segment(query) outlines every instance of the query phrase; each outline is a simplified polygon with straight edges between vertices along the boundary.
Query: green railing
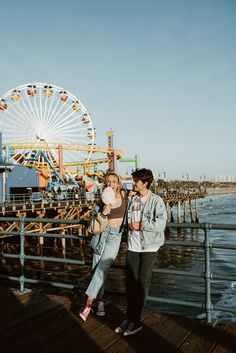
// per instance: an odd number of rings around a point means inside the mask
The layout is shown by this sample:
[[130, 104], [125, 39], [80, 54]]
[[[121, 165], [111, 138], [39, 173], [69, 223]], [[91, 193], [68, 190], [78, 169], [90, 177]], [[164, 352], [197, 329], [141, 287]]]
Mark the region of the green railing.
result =
[[[76, 225], [81, 224], [79, 220], [50, 219], [26, 218], [4, 217], [0, 217], [0, 222], [19, 222], [20, 226], [20, 232], [12, 231], [0, 231], [0, 235], [9, 236], [20, 236], [20, 253], [18, 254], [5, 253], [1, 252], [0, 257], [7, 258], [19, 259], [20, 269], [20, 276], [18, 277], [4, 275], [0, 275], [0, 278], [6, 279], [19, 282], [20, 286], [20, 292], [23, 293], [25, 289], [25, 283], [38, 284], [46, 284], [50, 285], [54, 287], [58, 287], [70, 289], [74, 289], [76, 287], [71, 284], [61, 283], [50, 281], [34, 279], [25, 277], [25, 260], [44, 261], [46, 262], [63, 263], [79, 265], [85, 265], [85, 262], [80, 260], [70, 259], [63, 257], [35, 256], [25, 254], [25, 237], [36, 237], [49, 238], [83, 240], [85, 236], [75, 236], [66, 234], [43, 233], [29, 232], [25, 231], [25, 224], [30, 222], [41, 223], [48, 223], [68, 225]], [[89, 238], [86, 235], [87, 240]]]
[[[189, 271], [185, 271], [165, 268], [153, 268], [154, 273], [178, 275], [189, 277], [199, 277], [203, 279], [205, 283], [205, 289], [204, 293], [205, 299], [203, 303], [199, 303], [182, 300], [156, 296], [149, 296], [147, 300], [158, 302], [185, 306], [202, 309], [206, 312], [207, 323], [211, 323], [212, 319], [212, 311], [217, 310], [227, 312], [232, 312], [236, 313], [236, 307], [230, 307], [218, 305], [213, 305], [211, 299], [211, 280], [215, 279], [220, 280], [236, 281], [236, 276], [224, 274], [219, 274], [211, 272], [210, 259], [211, 249], [227, 249], [236, 250], [236, 244], [219, 244], [211, 242], [210, 233], [210, 229], [223, 230], [236, 230], [236, 224], [211, 224], [207, 223], [201, 224], [184, 224], [168, 223], [167, 228], [175, 228], [201, 229], [204, 233], [204, 241], [184, 241], [166, 240], [165, 244], [178, 247], [184, 247], [201, 248], [204, 252], [204, 270], [202, 273]], [[88, 239], [88, 236], [77, 236], [61, 234], [37, 233], [32, 233], [25, 231], [25, 224], [30, 222], [41, 223], [66, 224], [75, 225], [81, 224], [79, 220], [64, 220], [29, 218], [0, 217], [0, 222], [20, 222], [20, 232], [9, 231], [11, 232], [1, 231], [0, 235], [20, 236], [20, 254], [5, 253], [1, 252], [0, 257], [19, 259], [20, 267], [20, 276], [18, 277], [4, 275], [0, 275], [1, 278], [19, 282], [20, 286], [20, 292], [24, 292], [25, 288], [25, 283], [48, 285], [70, 289], [74, 289], [77, 285], [29, 278], [25, 277], [25, 260], [44, 261], [81, 265], [85, 265], [84, 261], [66, 258], [43, 256], [34, 256], [25, 254], [25, 237], [35, 237], [69, 239]]]
[[218, 305], [213, 305], [211, 299], [211, 280], [215, 280], [215, 279], [227, 281], [236, 281], [236, 275], [234, 276], [223, 274], [219, 274], [211, 272], [211, 259], [210, 257], [211, 249], [225, 249], [236, 250], [236, 244], [218, 244], [210, 241], [210, 229], [221, 230], [236, 230], [236, 224], [212, 224], [208, 223], [198, 224], [188, 224], [184, 223], [178, 224], [174, 223], [170, 223], [166, 226], [170, 229], [181, 229], [185, 228], [190, 229], [201, 229], [204, 233], [204, 239], [202, 242], [198, 241], [183, 241], [167, 240], [164, 244], [179, 247], [203, 248], [204, 253], [204, 271], [202, 272], [184, 271], [172, 269], [168, 269], [154, 268], [152, 272], [164, 274], [169, 274], [190, 277], [198, 277], [203, 279], [205, 283], [205, 301], [202, 303], [196, 303], [188, 301], [170, 298], [161, 297], [157, 296], [153, 297], [149, 296], [148, 300], [165, 303], [185, 306], [202, 309], [206, 312], [207, 323], [211, 323], [212, 319], [212, 311], [217, 310], [227, 312], [232, 312], [236, 313], [236, 307], [230, 307]]

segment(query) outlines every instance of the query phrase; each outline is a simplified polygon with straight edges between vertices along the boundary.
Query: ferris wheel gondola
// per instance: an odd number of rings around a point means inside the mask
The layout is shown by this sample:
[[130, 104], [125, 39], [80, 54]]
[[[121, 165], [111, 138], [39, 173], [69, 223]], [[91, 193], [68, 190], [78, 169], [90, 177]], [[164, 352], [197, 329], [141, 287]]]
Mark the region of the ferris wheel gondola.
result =
[[59, 158], [55, 146], [81, 145], [82, 149], [67, 149], [63, 150], [63, 161], [67, 162], [84, 161], [89, 161], [94, 143], [95, 131], [92, 120], [89, 113], [80, 100], [67, 90], [52, 84], [42, 83], [32, 83], [19, 86], [5, 93], [0, 100], [0, 131], [2, 134], [3, 144], [10, 147], [10, 157], [13, 162], [28, 166], [29, 160], [32, 165], [38, 166], [46, 161], [37, 150], [42, 147], [44, 153], [54, 166], [59, 164]]

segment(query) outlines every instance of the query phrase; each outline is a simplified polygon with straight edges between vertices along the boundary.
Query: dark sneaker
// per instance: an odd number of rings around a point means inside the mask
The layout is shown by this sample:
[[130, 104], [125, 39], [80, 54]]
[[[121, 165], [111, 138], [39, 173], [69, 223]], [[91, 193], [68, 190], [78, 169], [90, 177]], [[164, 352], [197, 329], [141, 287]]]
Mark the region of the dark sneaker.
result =
[[123, 320], [123, 321], [120, 326], [118, 326], [115, 330], [116, 333], [122, 334], [128, 329], [129, 321], [127, 320]]
[[99, 301], [97, 306], [97, 310], [96, 312], [97, 316], [101, 316], [99, 317], [105, 316], [106, 312], [105, 314], [104, 302], [103, 301]]
[[133, 335], [137, 333], [142, 330], [142, 326], [138, 325], [133, 322], [129, 322], [127, 329], [126, 331], [125, 329], [124, 336], [126, 336]]

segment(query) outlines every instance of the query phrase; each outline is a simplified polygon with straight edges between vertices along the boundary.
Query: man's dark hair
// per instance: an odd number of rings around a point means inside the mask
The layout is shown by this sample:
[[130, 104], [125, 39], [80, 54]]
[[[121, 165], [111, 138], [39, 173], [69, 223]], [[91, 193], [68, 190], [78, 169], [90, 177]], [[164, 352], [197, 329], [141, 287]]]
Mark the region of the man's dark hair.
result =
[[149, 189], [150, 186], [153, 181], [153, 174], [151, 170], [150, 169], [142, 168], [141, 169], [137, 169], [131, 174], [134, 180], [140, 180], [144, 183], [147, 182], [147, 188]]

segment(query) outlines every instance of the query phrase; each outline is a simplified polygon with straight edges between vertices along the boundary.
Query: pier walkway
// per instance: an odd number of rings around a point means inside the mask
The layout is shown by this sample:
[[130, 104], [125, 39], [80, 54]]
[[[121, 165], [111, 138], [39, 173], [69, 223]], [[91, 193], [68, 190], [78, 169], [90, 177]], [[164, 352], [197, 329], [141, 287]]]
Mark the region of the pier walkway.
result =
[[111, 303], [106, 305], [107, 315], [103, 318], [99, 318], [92, 315], [85, 323], [80, 320], [77, 315], [79, 308], [79, 303], [69, 292], [62, 295], [48, 294], [44, 291], [34, 290], [21, 295], [14, 288], [0, 287], [0, 348], [5, 353], [21, 352], [40, 353], [79, 353], [91, 352], [122, 353], [126, 352], [155, 353], [236, 353], [236, 324], [225, 324], [219, 323], [214, 327], [210, 327], [195, 319], [145, 312], [142, 319], [143, 329], [139, 334], [125, 338], [115, 333], [114, 329], [124, 317], [124, 309]]

